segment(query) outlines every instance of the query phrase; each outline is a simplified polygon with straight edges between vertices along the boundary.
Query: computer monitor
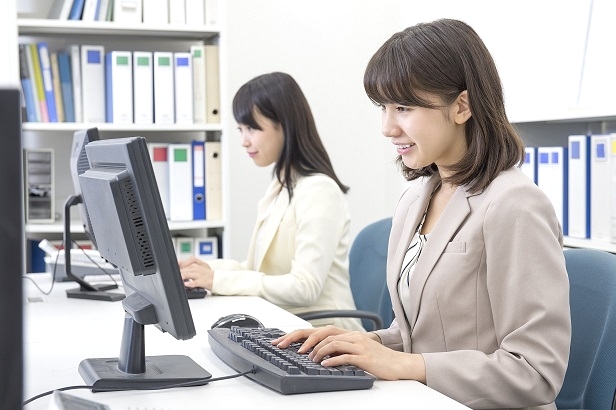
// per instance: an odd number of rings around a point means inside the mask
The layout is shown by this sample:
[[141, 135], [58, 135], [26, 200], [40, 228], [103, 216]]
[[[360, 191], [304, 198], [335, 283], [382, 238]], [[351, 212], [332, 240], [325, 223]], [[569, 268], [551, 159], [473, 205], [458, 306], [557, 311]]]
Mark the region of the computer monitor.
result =
[[[100, 137], [98, 128], [91, 128], [84, 130], [79, 130], [74, 133], [71, 147], [70, 164], [70, 171], [75, 195], [81, 196], [81, 189], [78, 176], [90, 168], [85, 147], [90, 142], [100, 140]], [[82, 200], [78, 205], [81, 221], [86, 234], [92, 243], [96, 246], [96, 241], [91, 229], [87, 210]]]
[[0, 152], [0, 210], [1, 217], [0, 226], [0, 318], [0, 388], [0, 409], [22, 409], [23, 396], [23, 347], [22, 330], [23, 326], [22, 315], [23, 308], [22, 293], [22, 278], [25, 272], [24, 255], [24, 216], [23, 209], [24, 199], [22, 175], [22, 153], [20, 105], [20, 91], [16, 89], [0, 89], [0, 138], [2, 145]]
[[79, 365], [80, 376], [96, 391], [162, 386], [180, 382], [205, 382], [212, 376], [187, 356], [145, 356], [144, 325], [152, 325], [180, 340], [191, 339], [196, 332], [154, 174], [145, 139], [141, 137], [128, 137], [90, 142], [86, 147], [90, 168], [78, 177], [100, 254], [119, 269], [126, 296], [122, 303], [126, 313], [119, 358], [85, 359]]
[[85, 233], [96, 247], [96, 240], [91, 228], [87, 207], [83, 202], [79, 180], [79, 175], [83, 174], [89, 167], [88, 157], [85, 148], [89, 142], [100, 140], [98, 128], [85, 129], [74, 132], [69, 165], [74, 190], [74, 194], [69, 196], [65, 202], [64, 209], [64, 243], [65, 249], [64, 256], [66, 279], [75, 281], [79, 284], [79, 288], [66, 290], [67, 297], [72, 298], [112, 301], [119, 301], [125, 297], [122, 293], [107, 291], [118, 288], [116, 284], [104, 285], [94, 285], [88, 282], [73, 272], [73, 267], [70, 256], [74, 253], [71, 229], [71, 207], [78, 206], [81, 220]]

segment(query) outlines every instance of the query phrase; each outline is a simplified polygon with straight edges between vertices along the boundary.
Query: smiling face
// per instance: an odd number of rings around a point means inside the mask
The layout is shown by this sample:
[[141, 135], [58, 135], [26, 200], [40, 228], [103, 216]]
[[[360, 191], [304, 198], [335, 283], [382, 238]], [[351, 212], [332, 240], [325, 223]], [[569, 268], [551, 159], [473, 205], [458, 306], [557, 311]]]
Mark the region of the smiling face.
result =
[[257, 109], [254, 109], [253, 116], [255, 121], [260, 129], [256, 129], [244, 124], [238, 124], [238, 129], [241, 134], [242, 142], [241, 146], [245, 148], [247, 153], [257, 166], [264, 167], [268, 166], [278, 161], [282, 151], [284, 143], [284, 133], [281, 124], [264, 117]]
[[[429, 166], [433, 163], [437, 165], [442, 176], [447, 171], [443, 168], [456, 163], [464, 156], [467, 149], [464, 124], [470, 116], [465, 91], [451, 105], [437, 109], [414, 106], [410, 107], [390, 103], [382, 105], [382, 131], [383, 135], [390, 138], [405, 165], [412, 169], [418, 169]], [[435, 104], [440, 105], [440, 100], [429, 97], [426, 99]]]

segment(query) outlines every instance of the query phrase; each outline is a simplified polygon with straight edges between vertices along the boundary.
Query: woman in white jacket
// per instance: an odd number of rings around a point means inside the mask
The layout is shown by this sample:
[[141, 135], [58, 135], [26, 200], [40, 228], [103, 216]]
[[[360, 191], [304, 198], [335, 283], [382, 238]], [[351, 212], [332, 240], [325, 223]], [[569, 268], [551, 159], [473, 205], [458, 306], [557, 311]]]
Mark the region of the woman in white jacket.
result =
[[[187, 287], [203, 287], [219, 295], [257, 295], [294, 313], [299, 313], [327, 309], [355, 309], [348, 269], [349, 232], [350, 216], [345, 194], [349, 190], [337, 177], [318, 133], [309, 104], [296, 81], [289, 74], [274, 72], [256, 77], [242, 86], [233, 99], [233, 110], [242, 138], [242, 145], [258, 167], [274, 165], [272, 182], [258, 205], [258, 214], [246, 261], [242, 262], [221, 259], [207, 262], [193, 257], [180, 262], [180, 268]], [[359, 319], [347, 318], [314, 320], [312, 325], [321, 326], [329, 324], [362, 331]]]

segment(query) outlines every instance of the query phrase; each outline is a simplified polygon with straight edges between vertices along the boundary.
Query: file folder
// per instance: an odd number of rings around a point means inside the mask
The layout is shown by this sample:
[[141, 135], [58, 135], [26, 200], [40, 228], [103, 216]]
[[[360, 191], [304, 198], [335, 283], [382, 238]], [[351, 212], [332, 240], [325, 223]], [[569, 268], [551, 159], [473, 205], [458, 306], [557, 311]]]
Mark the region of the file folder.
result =
[[205, 260], [212, 260], [218, 258], [218, 239], [215, 237], [198, 237], [194, 239], [194, 246], [195, 256], [200, 259]]
[[208, 220], [222, 220], [222, 160], [221, 143], [217, 141], [205, 141], [205, 185], [206, 207], [206, 216]]
[[526, 175], [537, 185], [537, 159], [536, 161], [537, 153], [537, 147], [525, 147], [525, 159], [523, 165], [522, 163], [521, 169], [524, 173]]
[[169, 198], [170, 220], [175, 221], [189, 221], [193, 220], [193, 201], [192, 196], [193, 191], [192, 180], [192, 148], [191, 144], [185, 144], [175, 143], [169, 145]]
[[598, 134], [591, 136], [591, 216], [591, 239], [599, 241], [609, 242], [611, 238], [611, 206], [610, 202], [611, 192], [611, 180], [610, 173], [612, 171], [610, 151], [611, 139], [609, 134]]
[[195, 255], [194, 248], [194, 239], [191, 237], [178, 237], [175, 239], [176, 245], [176, 255], [178, 260], [186, 259]]
[[590, 144], [590, 136], [584, 135], [572, 135], [568, 137], [568, 166], [569, 172], [568, 179], [569, 187], [568, 191], [569, 213], [569, 229], [568, 236], [575, 238], [586, 239], [590, 238], [590, 153], [591, 149]]
[[104, 47], [100, 45], [81, 45], [81, 80], [83, 111], [83, 121], [89, 123], [98, 123], [105, 122], [106, 113], [105, 82]]
[[133, 54], [133, 74], [134, 122], [137, 124], [152, 124], [154, 121], [154, 93], [153, 89], [154, 85], [153, 81], [153, 56], [152, 52], [136, 51]]
[[46, 42], [38, 42], [37, 47], [39, 55], [39, 59], [46, 105], [49, 118], [49, 122], [58, 122], [58, 120], [53, 83], [50, 58], [49, 50]]
[[170, 52], [154, 52], [154, 122], [157, 124], [170, 124], [174, 123], [174, 81], [173, 54]]
[[132, 57], [132, 52], [128, 51], [113, 51], [106, 54], [106, 121], [110, 123], [123, 124], [133, 124], [133, 80]]
[[561, 225], [564, 235], [568, 235], [568, 174], [567, 147], [538, 147], [537, 152], [538, 157], [537, 174], [538, 185], [548, 197], [552, 203], [558, 219]]
[[174, 71], [175, 113], [175, 122], [183, 124], [193, 124], [193, 72], [190, 52], [176, 52], [174, 55]]
[[205, 196], [205, 168], [204, 163], [205, 159], [204, 146], [204, 141], [192, 141], [192, 148], [193, 170], [192, 172], [193, 192], [193, 220], [202, 220], [206, 219]]
[[158, 188], [165, 214], [167, 219], [170, 219], [169, 203], [170, 199], [169, 194], [169, 164], [168, 157], [169, 143], [157, 143], [151, 142], [147, 144]]

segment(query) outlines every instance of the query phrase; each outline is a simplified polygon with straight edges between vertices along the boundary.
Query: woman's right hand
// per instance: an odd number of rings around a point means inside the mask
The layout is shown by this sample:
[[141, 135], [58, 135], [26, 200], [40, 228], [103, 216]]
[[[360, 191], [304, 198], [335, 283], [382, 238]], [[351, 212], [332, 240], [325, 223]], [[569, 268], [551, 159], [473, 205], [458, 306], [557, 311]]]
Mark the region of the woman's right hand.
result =
[[194, 288], [199, 287], [212, 290], [214, 272], [208, 264], [200, 259], [195, 257], [190, 257], [186, 259], [179, 261], [180, 272], [185, 285], [188, 288]]
[[306, 353], [320, 342], [327, 337], [350, 332], [349, 330], [335, 327], [329, 324], [328, 326], [317, 328], [302, 329], [291, 332], [279, 338], [272, 340], [272, 344], [282, 348], [286, 348], [293, 343], [306, 339], [298, 351], [300, 353]]

